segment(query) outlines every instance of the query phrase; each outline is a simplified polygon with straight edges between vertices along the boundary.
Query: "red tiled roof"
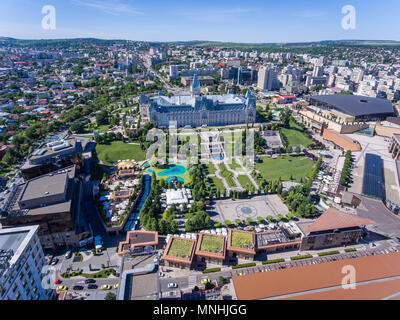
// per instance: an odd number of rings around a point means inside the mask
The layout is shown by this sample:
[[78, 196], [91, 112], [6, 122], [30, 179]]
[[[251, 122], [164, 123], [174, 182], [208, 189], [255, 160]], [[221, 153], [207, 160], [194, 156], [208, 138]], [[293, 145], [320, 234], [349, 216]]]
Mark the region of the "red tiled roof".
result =
[[350, 151], [360, 151], [361, 149], [360, 145], [357, 144], [352, 142], [341, 136], [332, 131], [325, 129], [323, 132], [323, 137], [324, 139], [332, 142], [340, 147], [345, 150]]
[[359, 227], [365, 225], [374, 224], [374, 221], [343, 212], [333, 208], [330, 208], [322, 214], [318, 219], [307, 228], [306, 233], [307, 234], [314, 232], [329, 230], [355, 227]]

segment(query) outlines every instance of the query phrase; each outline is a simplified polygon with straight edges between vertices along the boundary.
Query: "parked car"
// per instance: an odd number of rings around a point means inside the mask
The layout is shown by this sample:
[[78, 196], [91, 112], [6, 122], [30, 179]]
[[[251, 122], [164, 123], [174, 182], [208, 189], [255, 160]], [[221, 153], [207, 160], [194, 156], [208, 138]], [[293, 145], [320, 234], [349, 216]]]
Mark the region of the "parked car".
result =
[[58, 258], [53, 258], [51, 262], [52, 267], [53, 266], [57, 264], [59, 260]]
[[118, 289], [119, 285], [120, 284], [114, 284], [113, 288], [114, 286], [114, 289]]
[[178, 286], [178, 284], [176, 283], [168, 283], [168, 288], [177, 288]]
[[163, 272], [159, 272], [159, 276], [162, 277], [166, 276], [165, 275]]
[[211, 282], [210, 281], [210, 279], [208, 278], [203, 278], [205, 279], [201, 279], [201, 283], [204, 284]]
[[101, 290], [110, 290], [111, 288], [111, 286], [109, 285], [102, 285], [101, 288]]
[[83, 286], [75, 285], [73, 288], [73, 290], [82, 290], [85, 288]]
[[88, 287], [88, 289], [96, 289], [99, 287], [95, 284], [89, 284]]
[[72, 257], [72, 251], [67, 251], [65, 255], [65, 258], [68, 259]]
[[59, 291], [64, 291], [68, 290], [68, 287], [61, 285], [57, 287], [56, 290]]
[[61, 282], [61, 280], [59, 279], [55, 279], [54, 282], [56, 284], [60, 284]]
[[86, 279], [85, 281], [85, 285], [86, 284], [96, 283], [96, 280], [92, 279]]

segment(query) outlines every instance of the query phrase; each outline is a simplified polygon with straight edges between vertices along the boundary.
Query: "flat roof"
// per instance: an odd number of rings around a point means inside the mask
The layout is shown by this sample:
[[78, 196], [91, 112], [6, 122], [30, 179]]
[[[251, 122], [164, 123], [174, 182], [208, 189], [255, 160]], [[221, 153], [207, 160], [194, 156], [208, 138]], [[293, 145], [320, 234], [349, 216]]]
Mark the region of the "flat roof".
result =
[[[255, 236], [254, 232], [244, 231], [242, 230], [228, 229], [228, 233], [227, 250], [238, 252], [242, 253], [255, 254]], [[247, 248], [241, 247], [239, 247], [232, 245], [232, 240], [233, 234], [247, 234], [250, 236], [251, 240], [251, 247]]]
[[386, 114], [390, 115], [394, 113], [394, 109], [392, 103], [387, 100], [362, 96], [354, 95], [332, 94], [334, 95], [318, 95], [312, 96], [309, 98], [319, 102], [327, 104], [347, 114], [354, 116], [372, 115], [379, 114]]
[[25, 201], [43, 197], [47, 197], [59, 194], [64, 193], [68, 179], [67, 180], [68, 174], [67, 172], [57, 173], [47, 174], [27, 181], [19, 200], [21, 201]]
[[362, 193], [363, 195], [375, 198], [382, 200], [384, 196], [384, 190], [383, 171], [383, 162], [381, 157], [377, 155], [366, 153], [365, 158], [364, 173], [363, 178]]
[[238, 300], [251, 300], [273, 298], [282, 298], [286, 295], [298, 293], [307, 293], [307, 291], [332, 287], [341, 286], [343, 278], [345, 275], [342, 271], [344, 266], [352, 265], [356, 271], [356, 283], [360, 282], [393, 277], [400, 276], [400, 252], [394, 253], [360, 257], [312, 265], [302, 266], [266, 272], [262, 272], [241, 276], [234, 276], [232, 279]]
[[[208, 257], [220, 259], [224, 259], [226, 253], [225, 236], [221, 235], [217, 235], [204, 233], [200, 233], [199, 236], [197, 243], [196, 250], [196, 255], [206, 256]], [[206, 250], [209, 249], [202, 245], [205, 243], [203, 241], [206, 239], [212, 239], [218, 241], [218, 245], [221, 244], [220, 249], [219, 251], [216, 247], [216, 251]]]
[[[189, 264], [192, 262], [195, 251], [196, 240], [177, 237], [171, 237], [168, 242], [166, 247], [164, 251], [163, 258], [164, 260]], [[171, 255], [170, 256], [170, 251], [171, 247], [175, 247], [179, 241], [186, 242], [191, 242], [191, 247], [187, 251], [182, 257]]]

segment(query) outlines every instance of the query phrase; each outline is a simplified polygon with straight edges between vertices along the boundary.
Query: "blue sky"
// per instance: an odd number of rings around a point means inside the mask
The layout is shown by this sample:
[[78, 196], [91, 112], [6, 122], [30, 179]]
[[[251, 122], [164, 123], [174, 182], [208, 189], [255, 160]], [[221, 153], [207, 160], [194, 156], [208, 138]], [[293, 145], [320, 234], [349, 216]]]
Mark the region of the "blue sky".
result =
[[[242, 42], [291, 42], [350, 39], [400, 40], [400, 18], [400, 0], [347, 0], [343, 1], [315, 0], [241, 0], [201, 0], [193, 1], [163, 0], [0, 0], [0, 36], [6, 36], [27, 39], [94, 37], [108, 39], [123, 39], [153, 41], [202, 40]], [[56, 9], [56, 30], [45, 30], [40, 26], [43, 16], [41, 12], [43, 5], [53, 5]], [[356, 10], [356, 30], [344, 30], [340, 24], [344, 15], [340, 12], [345, 5], [353, 5]]]

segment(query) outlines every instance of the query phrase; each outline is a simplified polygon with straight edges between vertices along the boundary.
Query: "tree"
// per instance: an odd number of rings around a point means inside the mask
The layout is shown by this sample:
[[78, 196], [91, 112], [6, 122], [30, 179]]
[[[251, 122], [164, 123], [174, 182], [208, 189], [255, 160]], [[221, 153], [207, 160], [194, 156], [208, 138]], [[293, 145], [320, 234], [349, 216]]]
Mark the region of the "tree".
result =
[[241, 223], [241, 220], [239, 219], [235, 219], [235, 223], [237, 227], [238, 226], [239, 227]]
[[105, 297], [105, 300], [116, 300], [116, 295], [114, 293], [110, 292], [108, 292]]
[[225, 226], [228, 227], [231, 225], [231, 221], [229, 220], [225, 220], [224, 223]]
[[107, 124], [108, 122], [108, 114], [106, 110], [104, 110], [100, 111], [100, 112], [96, 114], [96, 121], [98, 125], [100, 125]]
[[249, 217], [247, 218], [246, 219], [246, 224], [249, 226], [253, 223], [253, 219]]

